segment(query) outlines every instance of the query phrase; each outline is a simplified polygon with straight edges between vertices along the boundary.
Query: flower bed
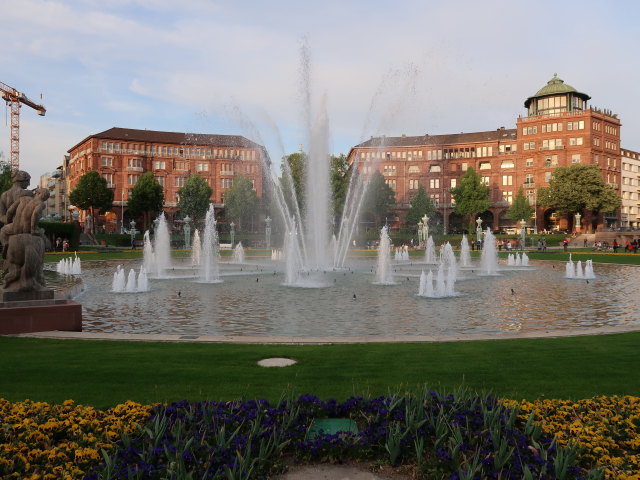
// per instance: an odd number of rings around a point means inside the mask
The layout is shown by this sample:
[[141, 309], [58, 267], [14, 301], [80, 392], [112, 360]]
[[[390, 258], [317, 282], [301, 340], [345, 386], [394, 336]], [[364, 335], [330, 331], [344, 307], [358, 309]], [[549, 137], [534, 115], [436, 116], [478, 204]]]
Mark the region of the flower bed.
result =
[[[461, 391], [451, 396], [428, 391], [418, 395], [398, 394], [372, 398], [352, 397], [344, 402], [322, 401], [311, 394], [271, 404], [265, 401], [203, 402], [179, 402], [166, 405], [145, 406], [130, 402], [103, 412], [68, 401], [59, 406], [27, 401], [12, 403], [0, 399], [0, 477], [44, 479], [171, 479], [192, 478], [259, 479], [283, 471], [288, 463], [365, 460], [393, 466], [415, 478], [480, 479], [595, 479], [600, 478], [639, 479], [638, 454], [640, 443], [640, 399], [632, 397], [600, 397], [580, 402], [549, 400], [530, 402], [502, 401]], [[350, 419], [345, 425], [358, 425], [348, 431], [326, 432], [312, 427], [314, 420], [324, 418]], [[570, 446], [571, 438], [577, 438], [577, 448]]]

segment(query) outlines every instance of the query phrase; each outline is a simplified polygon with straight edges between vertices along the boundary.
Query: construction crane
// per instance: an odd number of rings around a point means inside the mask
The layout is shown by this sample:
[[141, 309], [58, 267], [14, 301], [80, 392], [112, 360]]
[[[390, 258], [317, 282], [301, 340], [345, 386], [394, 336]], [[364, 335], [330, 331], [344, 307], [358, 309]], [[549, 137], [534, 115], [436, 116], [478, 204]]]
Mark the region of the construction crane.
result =
[[11, 145], [10, 154], [10, 166], [13, 171], [19, 169], [19, 119], [21, 104], [24, 104], [36, 110], [40, 116], [44, 116], [46, 111], [45, 107], [30, 100], [27, 96], [13, 88], [1, 82], [0, 83], [0, 90], [2, 97], [10, 108], [11, 114], [10, 141]]

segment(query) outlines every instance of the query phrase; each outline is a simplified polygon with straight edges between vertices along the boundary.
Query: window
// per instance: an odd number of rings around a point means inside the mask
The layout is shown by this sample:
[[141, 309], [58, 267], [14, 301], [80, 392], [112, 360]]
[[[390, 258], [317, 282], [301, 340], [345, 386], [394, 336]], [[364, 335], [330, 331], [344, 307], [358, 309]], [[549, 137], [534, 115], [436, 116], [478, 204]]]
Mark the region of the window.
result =
[[127, 184], [130, 185], [134, 185], [137, 183], [139, 176], [140, 175], [134, 174], [128, 174], [127, 177]]
[[551, 172], [547, 171], [546, 173], [545, 171], [545, 182], [548, 183], [550, 181], [551, 177]]
[[113, 164], [113, 157], [102, 157], [101, 160], [101, 164], [103, 167], [107, 166], [111, 167]]
[[579, 154], [572, 154], [571, 160], [573, 164], [578, 163], [580, 163], [581, 159], [581, 155]]
[[396, 188], [396, 180], [394, 179], [386, 179], [385, 182], [385, 184], [389, 186], [391, 189], [395, 190]]
[[157, 176], [153, 178], [163, 187], [165, 186], [165, 177], [163, 176]]
[[583, 137], [571, 137], [573, 138], [569, 138], [569, 144], [570, 146], [583, 145]]
[[457, 180], [456, 178], [452, 178], [451, 180], [450, 178], [450, 188], [456, 188], [457, 186]]
[[467, 171], [468, 167], [468, 164], [466, 163], [462, 163], [461, 166], [461, 170], [463, 171]]
[[431, 178], [429, 181], [429, 188], [432, 189], [436, 189], [440, 188], [440, 179], [436, 178]]
[[532, 158], [527, 158], [525, 163], [526, 165], [526, 167], [533, 167], [534, 165], [534, 159]]
[[416, 179], [410, 179], [409, 182], [409, 189], [414, 190], [418, 189], [419, 187], [419, 181]]
[[502, 178], [502, 185], [505, 186], [509, 186], [513, 185], [513, 176], [511, 175], [503, 175]]
[[512, 160], [503, 160], [501, 164], [501, 168], [514, 168], [514, 161]]
[[411, 174], [420, 173], [420, 167], [417, 165], [410, 165], [408, 169], [408, 173]]
[[175, 165], [175, 169], [178, 170], [187, 170], [188, 168], [187, 169], [188, 162], [182, 161], [176, 161]]
[[439, 202], [439, 194], [430, 194], [429, 196], [432, 201], [436, 207], [438, 206]]
[[479, 170], [484, 170], [491, 169], [491, 163], [489, 162], [480, 162], [479, 166]]
[[111, 173], [104, 173], [101, 175], [103, 179], [105, 179], [107, 183], [107, 186], [110, 187], [114, 186], [113, 183], [113, 174]]
[[529, 173], [525, 175], [525, 179], [524, 183], [525, 187], [529, 187], [529, 188], [535, 185], [534, 182], [534, 175], [531, 173]]
[[429, 170], [430, 173], [437, 173], [441, 172], [441, 166], [439, 165], [430, 165]]
[[396, 175], [396, 165], [384, 165], [383, 170], [383, 175], [387, 176]]
[[510, 204], [514, 203], [513, 202], [513, 192], [511, 191], [503, 191], [502, 194], [503, 200], [507, 201]]
[[164, 161], [159, 161], [157, 160], [153, 162], [153, 168], [154, 170], [163, 169], [163, 170], [166, 169], [166, 162]]
[[207, 162], [200, 162], [196, 164], [196, 170], [200, 172], [204, 172], [209, 171], [209, 163]]
[[221, 187], [224, 188], [231, 188], [233, 179], [229, 178], [222, 178], [221, 181]]
[[488, 176], [482, 176], [481, 178], [481, 182], [486, 185], [490, 185], [490, 177]]
[[130, 168], [142, 168], [142, 160], [139, 158], [129, 158], [127, 162], [127, 166]]
[[184, 187], [185, 179], [184, 177], [175, 177], [174, 181], [174, 185], [177, 187]]

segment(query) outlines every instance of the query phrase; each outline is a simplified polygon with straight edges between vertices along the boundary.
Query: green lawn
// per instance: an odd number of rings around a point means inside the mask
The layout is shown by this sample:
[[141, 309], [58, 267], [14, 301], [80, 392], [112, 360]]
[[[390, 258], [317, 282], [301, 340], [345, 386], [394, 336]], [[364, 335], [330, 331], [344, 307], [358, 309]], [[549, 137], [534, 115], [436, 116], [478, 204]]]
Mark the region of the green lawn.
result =
[[[109, 407], [129, 399], [145, 403], [184, 399], [195, 400], [209, 399], [266, 398], [275, 401], [283, 392], [314, 393], [320, 397], [342, 399], [356, 394], [378, 395], [397, 388], [411, 389], [426, 385], [436, 390], [449, 391], [461, 385], [515, 399], [549, 397], [577, 399], [601, 395], [640, 395], [640, 332], [620, 334], [549, 339], [529, 339], [420, 344], [416, 343], [295, 346], [95, 341], [0, 337], [1, 361], [0, 396], [13, 401], [31, 399], [40, 401], [61, 402], [68, 399], [102, 408]], [[274, 356], [295, 358], [299, 364], [284, 368], [262, 368], [255, 365], [259, 359]]]

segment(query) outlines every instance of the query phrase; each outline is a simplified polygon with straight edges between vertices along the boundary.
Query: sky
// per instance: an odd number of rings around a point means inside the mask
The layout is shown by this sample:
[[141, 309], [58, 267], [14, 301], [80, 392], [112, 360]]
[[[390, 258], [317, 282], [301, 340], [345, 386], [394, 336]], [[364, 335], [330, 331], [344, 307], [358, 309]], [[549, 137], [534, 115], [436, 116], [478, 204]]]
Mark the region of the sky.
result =
[[[58, 167], [69, 149], [87, 137], [113, 127], [183, 132], [242, 135], [265, 146], [274, 161], [309, 145], [309, 126], [325, 113], [329, 123], [329, 153], [341, 154], [372, 136], [442, 134], [515, 128], [517, 117], [526, 114], [523, 103], [557, 73], [566, 83], [591, 96], [591, 106], [613, 110], [621, 118], [622, 147], [640, 152], [640, 65], [633, 51], [640, 46], [640, 1], [575, 0], [534, 2], [517, 0], [410, 0], [395, 2], [379, 0], [227, 0], [0, 0], [3, 21], [0, 30], [0, 80], [47, 107], [44, 118], [24, 105], [20, 117], [20, 168], [31, 173], [33, 179]], [[0, 150], [7, 161], [10, 150], [9, 109], [0, 125]]]

